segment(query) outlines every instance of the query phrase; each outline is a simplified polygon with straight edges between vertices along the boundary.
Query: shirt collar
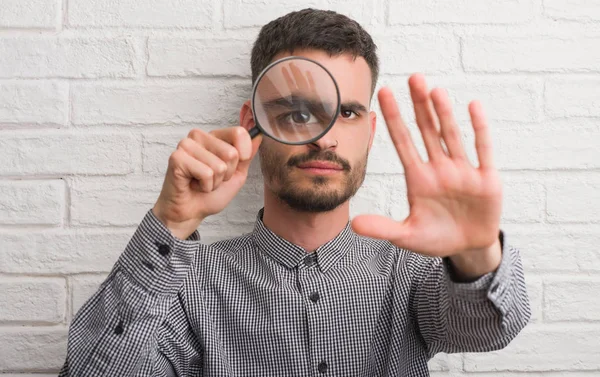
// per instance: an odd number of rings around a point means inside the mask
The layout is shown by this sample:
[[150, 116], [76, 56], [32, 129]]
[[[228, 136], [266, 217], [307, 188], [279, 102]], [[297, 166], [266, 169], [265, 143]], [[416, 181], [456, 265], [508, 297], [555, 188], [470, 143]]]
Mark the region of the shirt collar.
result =
[[[262, 220], [264, 208], [261, 208], [258, 213], [252, 234], [260, 252], [263, 252], [279, 263], [290, 269], [291, 269], [303, 263], [304, 258], [309, 255], [308, 251], [303, 248], [288, 241], [278, 236], [265, 226]], [[349, 221], [338, 235], [331, 240], [317, 248], [314, 253], [316, 257], [317, 264], [323, 272], [327, 272], [331, 268], [337, 264], [349, 251], [355, 249], [358, 243], [358, 236], [352, 229]]]

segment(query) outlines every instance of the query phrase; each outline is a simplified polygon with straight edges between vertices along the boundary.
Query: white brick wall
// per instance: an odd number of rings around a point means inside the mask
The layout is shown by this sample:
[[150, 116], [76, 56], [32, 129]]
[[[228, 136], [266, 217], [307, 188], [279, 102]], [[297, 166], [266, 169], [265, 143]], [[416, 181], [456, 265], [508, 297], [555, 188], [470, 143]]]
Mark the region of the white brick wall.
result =
[[[505, 186], [502, 226], [509, 242], [522, 250], [533, 311], [532, 324], [505, 350], [488, 354], [440, 355], [430, 363], [435, 377], [583, 377], [600, 376], [600, 152], [600, 2], [593, 0], [452, 0], [284, 0], [0, 0], [0, 376], [54, 376], [64, 360], [67, 328], [72, 317], [104, 279], [142, 217], [158, 196], [170, 152], [192, 127], [211, 129], [237, 123], [240, 104], [249, 96], [249, 53], [260, 24], [288, 11], [305, 7], [326, 7], [349, 14], [369, 29], [379, 46], [382, 69], [380, 84], [394, 88], [415, 139], [419, 137], [411, 112], [406, 80], [415, 70], [426, 73], [432, 85], [448, 87], [471, 159], [476, 159], [466, 104], [474, 98], [483, 101], [491, 124], [496, 157]], [[408, 214], [403, 170], [381, 120], [369, 163], [367, 180], [352, 203], [352, 215], [371, 211], [400, 218]], [[209, 242], [249, 231], [261, 201], [261, 182], [256, 162], [247, 185], [225, 211], [203, 224], [203, 237]], [[418, 150], [425, 151], [419, 138]]]

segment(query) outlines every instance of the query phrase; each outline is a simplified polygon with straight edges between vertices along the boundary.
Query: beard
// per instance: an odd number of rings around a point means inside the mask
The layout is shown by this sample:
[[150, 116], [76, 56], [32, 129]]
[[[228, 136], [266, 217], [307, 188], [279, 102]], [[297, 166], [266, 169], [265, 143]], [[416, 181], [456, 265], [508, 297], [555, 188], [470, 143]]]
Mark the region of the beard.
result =
[[[353, 167], [347, 160], [340, 157], [334, 152], [330, 150], [312, 150], [307, 153], [291, 156], [285, 164], [277, 153], [262, 146], [259, 149], [261, 170], [266, 182], [266, 187], [291, 208], [300, 212], [318, 213], [332, 211], [355, 195], [365, 179], [368, 154], [366, 150], [364, 157]], [[292, 171], [300, 164], [315, 160], [332, 162], [341, 166], [343, 176], [341, 180], [337, 177], [325, 176], [313, 176], [309, 178], [310, 184], [308, 188], [291, 178]]]

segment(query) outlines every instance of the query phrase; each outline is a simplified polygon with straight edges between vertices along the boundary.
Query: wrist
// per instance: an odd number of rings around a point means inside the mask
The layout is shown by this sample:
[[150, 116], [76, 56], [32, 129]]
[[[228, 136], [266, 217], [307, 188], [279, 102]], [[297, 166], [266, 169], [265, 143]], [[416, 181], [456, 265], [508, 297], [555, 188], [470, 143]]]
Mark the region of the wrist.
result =
[[158, 203], [152, 208], [152, 212], [157, 219], [165, 226], [174, 237], [179, 239], [184, 240], [188, 239], [194, 232], [200, 224], [204, 219], [204, 217], [196, 219], [191, 219], [183, 221], [174, 221], [169, 219], [164, 213], [161, 209], [160, 205]]
[[460, 253], [449, 257], [454, 273], [459, 280], [464, 280], [471, 281], [496, 270], [500, 265], [502, 258], [502, 249], [500, 239], [496, 238], [495, 242], [490, 246], [483, 249], [469, 250]]

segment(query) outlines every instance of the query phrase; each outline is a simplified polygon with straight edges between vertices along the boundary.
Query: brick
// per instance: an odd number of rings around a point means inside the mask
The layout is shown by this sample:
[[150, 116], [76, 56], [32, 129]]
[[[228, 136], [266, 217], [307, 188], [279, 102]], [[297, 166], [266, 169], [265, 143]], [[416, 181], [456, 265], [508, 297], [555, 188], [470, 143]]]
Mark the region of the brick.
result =
[[[563, 122], [546, 122], [530, 127], [491, 127], [495, 163], [500, 169], [511, 170], [531, 169], [536, 170], [561, 169], [587, 169], [600, 167], [600, 161], [597, 147], [600, 142], [600, 129], [584, 126], [579, 127], [576, 120], [570, 119]], [[473, 145], [474, 141], [470, 141], [469, 145]]]
[[378, 42], [379, 52], [381, 59], [381, 64], [380, 71], [389, 74], [411, 74], [415, 72], [428, 73], [439, 73], [455, 71], [460, 68], [459, 43], [453, 36], [443, 35], [427, 35], [421, 34], [390, 38], [386, 38]]
[[555, 20], [561, 19], [562, 20], [593, 21], [600, 21], [600, 4], [596, 2], [584, 0], [544, 0], [543, 4], [544, 8], [544, 14]]
[[58, 23], [59, 2], [56, 0], [2, 0], [2, 11], [0, 14], [0, 28], [28, 28], [55, 29]]
[[228, 75], [249, 77], [251, 73], [249, 64], [252, 42], [243, 40], [184, 39], [164, 38], [150, 38], [148, 42], [148, 51], [149, 57], [147, 72], [149, 76], [183, 76]]
[[543, 283], [541, 277], [532, 276], [529, 273], [526, 277], [527, 292], [529, 299], [532, 312], [530, 323], [537, 323], [543, 321]]
[[428, 367], [431, 372], [444, 371], [451, 371], [458, 370], [462, 369], [462, 355], [458, 354], [449, 354], [439, 353], [433, 358], [428, 362]]
[[181, 139], [185, 138], [192, 128], [191, 126], [189, 130], [179, 130], [167, 133], [155, 133], [144, 135], [142, 157], [143, 171], [146, 173], [164, 176], [167, 170], [169, 157], [176, 149], [177, 145]]
[[[377, 130], [372, 147], [369, 153], [367, 164], [367, 174], [398, 174], [404, 172], [403, 167], [387, 130], [382, 118], [380, 117], [379, 129]], [[419, 147], [418, 142], [416, 147]]]
[[0, 83], [0, 124], [36, 124], [63, 125], [66, 123], [68, 114], [68, 86], [64, 83], [35, 81], [35, 82], [22, 81], [16, 82], [5, 81]]
[[139, 142], [128, 133], [118, 133], [104, 134], [87, 132], [52, 132], [35, 133], [27, 132], [4, 135], [0, 140], [0, 149], [3, 162], [0, 166], [0, 175], [69, 174], [88, 174], [92, 175], [111, 174], [125, 174], [132, 171], [135, 158], [139, 152]]
[[162, 186], [163, 179], [155, 178], [141, 177], [139, 178], [78, 178], [73, 180], [70, 185], [71, 199], [71, 224], [78, 226], [137, 226], [143, 217], [155, 204]]
[[107, 274], [100, 275], [79, 275], [70, 278], [71, 282], [72, 300], [72, 314], [75, 315], [85, 302], [92, 297], [92, 296], [100, 287], [101, 283], [105, 281]]
[[[545, 111], [550, 116], [564, 118], [580, 116], [581, 117], [600, 117], [600, 79], [594, 78], [570, 78], [568, 79], [548, 79], [545, 86]], [[594, 46], [594, 52], [599, 50]], [[600, 43], [599, 39], [596, 46]]]
[[513, 36], [507, 37], [470, 37], [465, 39], [463, 43], [463, 64], [467, 72], [562, 72], [566, 71], [577, 72], [597, 71], [600, 63], [600, 53], [596, 47], [600, 44], [600, 38], [584, 38], [570, 39], [548, 36], [530, 37]]
[[548, 322], [559, 321], [600, 321], [600, 303], [597, 298], [600, 291], [600, 280], [596, 278], [563, 277], [565, 278], [547, 278], [544, 283], [544, 320]]
[[135, 45], [133, 40], [125, 39], [25, 37], [0, 38], [0, 77], [41, 78], [57, 77], [68, 78], [130, 77], [135, 76]]
[[16, 327], [14, 328], [0, 328], [0, 367], [0, 372], [7, 371], [21, 371], [25, 372], [59, 370], [65, 360], [67, 348], [67, 329], [60, 327]]
[[189, 122], [200, 123], [218, 123], [224, 125], [237, 124], [239, 120], [239, 112], [242, 105], [250, 96], [250, 82], [240, 82], [208, 80], [201, 82], [167, 84], [163, 85], [149, 84], [87, 84], [77, 85], [72, 88], [73, 105], [73, 123], [78, 124], [159, 124]]
[[530, 0], [519, 0], [508, 2], [497, 0], [482, 2], [475, 2], [463, 0], [449, 2], [442, 0], [407, 0], [403, 1], [390, 1], [388, 15], [388, 25], [405, 25], [447, 23], [474, 24], [499, 24], [522, 23], [533, 18], [534, 11]]
[[202, 29], [210, 27], [212, 23], [213, 12], [217, 11], [214, 6], [215, 2], [208, 0], [176, 0], [172, 1], [166, 0], [124, 0], [116, 1], [94, 0], [71, 0], [69, 4], [68, 25], [76, 27], [86, 26], [99, 27], [104, 27], [163, 28], [189, 28]]
[[[437, 76], [430, 75], [426, 76], [429, 89], [440, 87], [447, 90], [453, 105], [455, 116], [461, 129], [473, 132], [468, 111], [468, 104], [474, 100], [478, 100], [483, 104], [486, 117], [490, 122], [503, 121], [526, 122], [540, 119], [542, 111], [541, 103], [542, 93], [542, 84], [536, 78], [522, 77], [466, 76]], [[382, 84], [386, 84], [396, 93], [401, 113], [406, 121], [414, 117], [413, 105], [409, 97], [407, 78], [387, 78], [382, 80]], [[385, 127], [381, 117], [381, 126]]]
[[24, 225], [28, 224], [43, 225], [61, 225], [64, 212], [65, 187], [63, 181], [0, 181], [0, 224], [13, 224]]
[[[224, 0], [224, 19], [225, 27], [231, 29], [250, 27], [259, 27], [280, 16], [292, 11], [296, 11], [305, 8], [311, 7], [320, 9], [323, 8], [322, 2], [315, 0], [303, 1], [301, 6], [296, 2], [290, 0], [275, 2], [267, 2], [260, 0]], [[365, 27], [370, 25], [376, 8], [372, 2], [366, 2], [358, 0], [328, 0], [326, 8], [346, 15], [355, 20]]]
[[567, 371], [588, 370], [600, 370], [600, 342], [598, 342], [600, 331], [597, 327], [589, 327], [571, 326], [567, 328], [542, 327], [530, 326], [525, 328], [507, 348], [500, 351], [477, 354], [465, 354], [464, 363], [464, 370], [468, 372], [499, 371], [554, 371], [563, 370]]
[[600, 244], [600, 234], [595, 226], [571, 226], [546, 224], [542, 225], [506, 224], [501, 227], [505, 230], [507, 243], [514, 245], [521, 251], [525, 268], [528, 272], [600, 272], [600, 250], [594, 246]]
[[544, 219], [545, 199], [544, 186], [537, 181], [536, 177], [529, 176], [528, 178], [514, 177], [509, 177], [505, 175], [501, 177], [502, 181], [503, 193], [502, 221], [519, 222], [540, 222]]
[[50, 278], [11, 277], [0, 279], [0, 302], [9, 303], [0, 307], [0, 321], [15, 321], [22, 322], [31, 321], [53, 323], [61, 322], [64, 318], [65, 313], [66, 295], [65, 283], [64, 279]]
[[61, 274], [95, 272], [108, 272], [112, 267], [125, 248], [134, 230], [112, 231], [108, 232], [72, 230], [57, 230], [46, 232], [38, 232], [0, 233], [0, 272], [6, 273], [55, 274]]
[[548, 220], [552, 222], [583, 222], [600, 221], [600, 184], [600, 174], [586, 174], [568, 175], [549, 180], [547, 184], [547, 206]]

